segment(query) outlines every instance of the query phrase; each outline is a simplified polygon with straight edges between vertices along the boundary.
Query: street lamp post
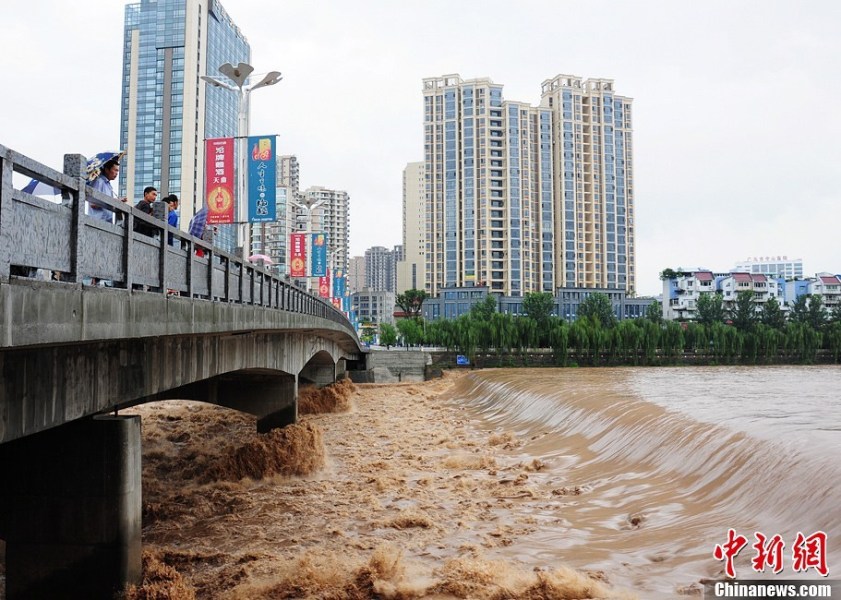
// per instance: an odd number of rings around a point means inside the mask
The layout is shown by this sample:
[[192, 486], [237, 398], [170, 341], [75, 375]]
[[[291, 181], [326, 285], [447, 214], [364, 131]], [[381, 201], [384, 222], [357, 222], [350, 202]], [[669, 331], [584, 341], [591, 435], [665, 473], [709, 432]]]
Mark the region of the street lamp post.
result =
[[238, 200], [237, 219], [237, 245], [242, 248], [243, 259], [250, 253], [246, 247], [248, 238], [246, 201], [247, 139], [249, 132], [249, 107], [250, 93], [257, 89], [273, 85], [282, 80], [282, 74], [277, 71], [270, 71], [259, 82], [244, 88], [247, 79], [255, 69], [251, 64], [241, 62], [236, 67], [227, 62], [218, 68], [219, 72], [236, 85], [231, 85], [214, 77], [204, 75], [199, 77], [211, 85], [233, 91], [238, 93], [238, 124], [237, 131], [239, 158], [237, 172], [237, 196]]
[[[302, 203], [290, 198], [287, 202], [304, 211], [306, 220], [306, 232], [305, 243], [309, 245], [311, 240], [313, 211], [327, 201], [323, 199], [304, 198]], [[308, 259], [306, 270], [307, 291], [311, 292], [312, 288], [312, 261]], [[328, 248], [330, 243], [328, 239]]]

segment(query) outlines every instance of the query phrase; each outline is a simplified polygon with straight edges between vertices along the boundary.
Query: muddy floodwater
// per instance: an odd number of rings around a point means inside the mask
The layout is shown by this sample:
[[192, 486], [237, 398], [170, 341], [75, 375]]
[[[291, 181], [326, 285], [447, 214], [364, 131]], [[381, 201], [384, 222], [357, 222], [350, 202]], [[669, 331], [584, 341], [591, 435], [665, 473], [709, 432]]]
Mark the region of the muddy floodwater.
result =
[[[510, 369], [460, 372], [432, 382], [383, 385], [341, 385], [322, 391], [302, 390], [300, 423], [265, 435], [257, 434], [254, 418], [230, 410], [191, 402], [167, 401], [132, 409], [143, 417], [143, 505], [144, 585], [128, 592], [128, 598], [401, 598], [625, 598], [656, 599], [700, 597], [703, 579], [721, 577], [724, 564], [713, 557], [714, 545], [724, 543], [730, 527], [752, 540], [753, 533], [780, 534], [790, 549], [798, 533], [826, 532], [830, 580], [841, 565], [837, 541], [841, 531], [841, 405], [838, 394], [841, 369], [833, 367], [706, 368]], [[739, 577], [770, 577], [753, 572], [747, 550], [735, 562]], [[788, 558], [781, 577], [797, 577]]]

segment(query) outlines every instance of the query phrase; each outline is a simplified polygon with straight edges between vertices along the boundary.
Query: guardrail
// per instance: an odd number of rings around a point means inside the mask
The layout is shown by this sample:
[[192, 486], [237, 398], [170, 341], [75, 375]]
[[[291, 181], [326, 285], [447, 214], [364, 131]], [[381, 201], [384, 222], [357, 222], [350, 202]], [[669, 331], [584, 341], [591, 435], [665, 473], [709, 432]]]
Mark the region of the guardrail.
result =
[[[82, 283], [90, 278], [111, 281], [113, 286], [128, 289], [141, 285], [160, 294], [176, 293], [182, 296], [262, 306], [320, 317], [352, 327], [344, 315], [329, 303], [281, 279], [263, 267], [243, 260], [116, 199], [105, 196], [86, 185], [85, 167], [86, 159], [81, 154], [65, 155], [64, 173], [54, 170], [0, 144], [0, 281], [9, 279], [11, 274], [29, 269], [41, 269], [60, 273], [62, 281]], [[36, 179], [61, 190], [62, 203], [58, 204], [16, 189], [13, 184], [13, 173]], [[109, 208], [115, 212], [115, 223], [110, 223], [85, 215], [86, 200]], [[137, 220], [147, 223], [155, 233], [151, 236], [134, 231]], [[199, 248], [203, 250], [204, 256], [196, 255]]]

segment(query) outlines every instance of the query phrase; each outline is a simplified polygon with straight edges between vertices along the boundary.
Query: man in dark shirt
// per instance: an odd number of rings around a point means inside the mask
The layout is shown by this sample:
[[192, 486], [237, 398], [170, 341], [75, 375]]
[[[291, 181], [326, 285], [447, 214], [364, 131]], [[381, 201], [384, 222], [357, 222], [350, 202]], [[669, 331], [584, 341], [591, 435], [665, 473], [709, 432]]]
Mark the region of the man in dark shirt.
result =
[[[158, 193], [157, 189], [152, 186], [147, 186], [144, 190], [144, 197], [134, 207], [138, 209], [151, 216], [152, 216], [152, 204], [156, 201]], [[156, 231], [154, 227], [138, 219], [135, 222], [135, 231], [148, 236], [154, 236]]]

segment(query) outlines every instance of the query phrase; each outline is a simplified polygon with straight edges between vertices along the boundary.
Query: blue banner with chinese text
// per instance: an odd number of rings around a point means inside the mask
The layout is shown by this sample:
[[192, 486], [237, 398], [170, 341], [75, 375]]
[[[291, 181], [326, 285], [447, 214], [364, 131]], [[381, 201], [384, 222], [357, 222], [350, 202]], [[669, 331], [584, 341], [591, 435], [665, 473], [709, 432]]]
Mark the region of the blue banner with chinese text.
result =
[[276, 136], [250, 136], [248, 140], [248, 169], [248, 220], [250, 223], [276, 221]]
[[311, 275], [314, 277], [326, 277], [327, 273], [327, 233], [313, 233], [311, 236], [311, 267], [312, 271]]

